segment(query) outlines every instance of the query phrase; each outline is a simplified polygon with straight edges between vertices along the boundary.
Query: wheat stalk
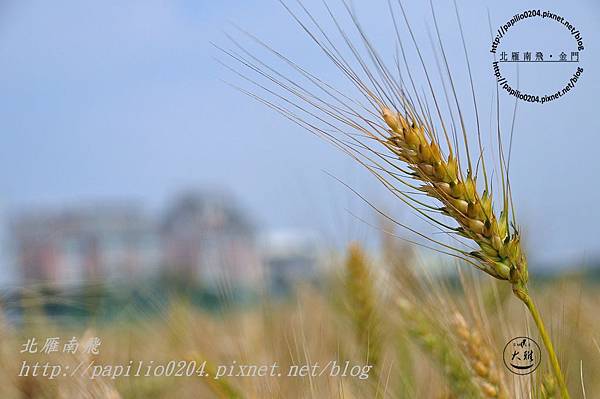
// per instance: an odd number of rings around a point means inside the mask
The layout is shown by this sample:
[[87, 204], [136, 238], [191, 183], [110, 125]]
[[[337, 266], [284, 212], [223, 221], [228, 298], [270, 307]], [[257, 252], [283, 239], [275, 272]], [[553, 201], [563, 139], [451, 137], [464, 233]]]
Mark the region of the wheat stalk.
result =
[[[500, 211], [494, 207], [493, 183], [488, 176], [472, 78], [470, 82], [477, 122], [478, 152], [472, 153], [469, 143], [467, 128], [444, 51], [433, 6], [432, 13], [443, 60], [455, 105], [450, 117], [442, 113], [423, 57], [401, 3], [400, 8], [431, 92], [427, 98], [416, 90], [410, 65], [406, 66], [409, 84], [401, 74], [398, 55], [396, 68], [389, 68], [362, 28], [355, 13], [346, 1], [341, 0], [358, 35], [358, 44], [344, 30], [334, 11], [325, 3], [326, 10], [341, 37], [341, 44], [351, 55], [349, 59], [336, 45], [334, 39], [301, 2], [301, 12], [293, 11], [287, 4], [283, 3], [294, 19], [338, 70], [348, 79], [360, 95], [361, 100], [352, 97], [292, 61], [254, 37], [251, 38], [293, 69], [297, 79], [287, 76], [249, 52], [233, 40], [239, 51], [223, 51], [275, 87], [271, 88], [231, 68], [241, 76], [266, 93], [264, 97], [245, 90], [241, 90], [279, 112], [295, 123], [320, 136], [348, 154], [378, 178], [391, 193], [406, 204], [422, 218], [461, 243], [460, 247], [437, 240], [391, 218], [396, 224], [430, 242], [436, 250], [461, 259], [495, 278], [510, 283], [514, 294], [527, 306], [541, 335], [563, 397], [569, 396], [555, 350], [539, 313], [528, 292], [528, 268], [513, 208], [507, 157], [504, 151], [498, 122], [498, 147], [499, 175], [501, 180]], [[408, 64], [393, 6], [387, 2], [404, 63]], [[470, 78], [471, 72], [458, 11], [457, 15]], [[448, 119], [456, 126], [455, 119], [459, 120], [459, 128], [448, 133]], [[435, 120], [427, 105], [433, 101]], [[359, 44], [366, 50], [363, 55], [359, 50]], [[476, 245], [469, 251], [463, 247]], [[426, 199], [413, 192], [418, 190]], [[377, 212], [389, 217], [375, 207]]]
[[[555, 351], [540, 314], [528, 292], [528, 269], [518, 230], [509, 224], [509, 193], [504, 195], [504, 206], [499, 217], [496, 216], [491, 197], [486, 188], [481, 194], [478, 190], [477, 175], [473, 175], [470, 169], [466, 177], [461, 174], [458, 159], [453, 155], [452, 146], [448, 145], [450, 153], [447, 157], [443, 155], [436, 139], [419, 120], [418, 116], [390, 111], [386, 105], [381, 108], [381, 116], [389, 128], [390, 135], [387, 140], [380, 140], [386, 147], [410, 168], [412, 178], [423, 183], [419, 189], [442, 204], [440, 211], [455, 220], [459, 226], [453, 230], [463, 237], [476, 243], [480, 249], [466, 254], [473, 260], [472, 264], [493, 277], [510, 282], [515, 295], [524, 302], [533, 317], [548, 352], [553, 369], [564, 399], [569, 396]], [[486, 180], [485, 187], [489, 187]]]
[[[380, 140], [385, 146], [411, 169], [411, 177], [424, 184], [419, 188], [429, 196], [442, 204], [440, 211], [455, 220], [459, 226], [453, 230], [461, 236], [476, 243], [480, 249], [466, 254], [473, 260], [472, 264], [493, 277], [510, 282], [515, 296], [524, 302], [533, 317], [549, 355], [550, 361], [563, 397], [570, 398], [567, 389], [554, 347], [538, 310], [528, 292], [528, 272], [527, 261], [521, 246], [519, 231], [509, 224], [509, 200], [510, 192], [504, 194], [504, 206], [498, 218], [496, 215], [490, 194], [486, 189], [480, 194], [478, 190], [477, 174], [473, 175], [470, 168], [466, 177], [461, 174], [458, 160], [453, 154], [452, 145], [448, 143], [449, 155], [445, 158], [435, 136], [429, 132], [416, 115], [411, 116], [410, 107], [405, 108], [410, 112], [405, 115], [392, 111], [386, 106], [381, 107], [381, 116], [389, 128], [390, 135], [387, 140]], [[484, 186], [489, 187], [486, 180]]]
[[[416, 116], [404, 116], [383, 105], [381, 112], [381, 116], [389, 128], [390, 136], [383, 144], [412, 170], [411, 176], [424, 184], [419, 188], [428, 195], [442, 204], [440, 211], [455, 220], [460, 226], [454, 229], [456, 233], [477, 243], [479, 250], [468, 253], [473, 265], [495, 278], [510, 282], [514, 293], [527, 307], [535, 321], [549, 356], [557, 380], [564, 398], [569, 396], [554, 347], [538, 310], [528, 292], [528, 272], [527, 261], [521, 246], [519, 231], [509, 224], [509, 196], [505, 193], [503, 210], [497, 218], [489, 191], [478, 192], [477, 175], [473, 175], [469, 169], [466, 177], [462, 176], [457, 158], [452, 154], [452, 145], [449, 146], [450, 153], [447, 157], [443, 156], [435, 137], [426, 134], [427, 130]], [[489, 187], [486, 180], [485, 187]]]

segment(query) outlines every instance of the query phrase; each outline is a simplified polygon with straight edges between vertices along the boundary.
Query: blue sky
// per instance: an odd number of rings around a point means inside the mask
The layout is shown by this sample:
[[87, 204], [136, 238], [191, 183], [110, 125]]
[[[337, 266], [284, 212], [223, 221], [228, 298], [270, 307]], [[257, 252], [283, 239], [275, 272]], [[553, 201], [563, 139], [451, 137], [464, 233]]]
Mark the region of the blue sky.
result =
[[[0, 148], [0, 199], [8, 209], [102, 199], [134, 199], [158, 210], [174, 191], [196, 186], [224, 187], [235, 193], [261, 224], [270, 228], [294, 227], [321, 230], [334, 239], [362, 238], [375, 232], [346, 213], [346, 209], [364, 215], [368, 211], [353, 195], [322, 171], [328, 171], [369, 195], [400, 218], [411, 218], [404, 208], [391, 202], [364, 171], [331, 147], [224, 84], [222, 80], [236, 80], [213, 59], [220, 55], [209, 42], [226, 43], [224, 31], [231, 31], [230, 21], [243, 26], [293, 57], [319, 69], [324, 63], [275, 0], [235, 1], [30, 1], [3, 2], [0, 11], [0, 124], [3, 139]], [[492, 89], [487, 11], [496, 26], [520, 10], [539, 7], [551, 9], [574, 20], [585, 36], [585, 75], [574, 92], [551, 104], [520, 104], [517, 115], [513, 181], [515, 201], [531, 255], [535, 260], [585, 262], [600, 256], [597, 226], [600, 222], [597, 154], [600, 146], [600, 119], [596, 117], [600, 81], [598, 49], [600, 45], [599, 6], [590, 0], [568, 2], [548, 1], [469, 2], [459, 1], [476, 82], [485, 101]], [[383, 42], [392, 33], [380, 22], [386, 15], [385, 1], [375, 0], [379, 7], [356, 1], [364, 26]], [[450, 1], [437, 4], [446, 47], [451, 51], [462, 51]], [[419, 36], [428, 44], [426, 26], [432, 24], [427, 5], [411, 5], [406, 6]], [[543, 77], [529, 75], [533, 82], [543, 86]], [[503, 96], [508, 114], [513, 109], [507, 96]]]

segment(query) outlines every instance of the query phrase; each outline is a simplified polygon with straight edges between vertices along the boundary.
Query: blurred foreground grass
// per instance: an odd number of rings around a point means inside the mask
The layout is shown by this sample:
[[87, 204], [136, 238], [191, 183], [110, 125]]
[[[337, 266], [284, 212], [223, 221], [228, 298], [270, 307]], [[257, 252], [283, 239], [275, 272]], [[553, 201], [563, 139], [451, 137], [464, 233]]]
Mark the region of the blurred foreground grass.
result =
[[[419, 261], [405, 248], [385, 248], [383, 261], [373, 262], [356, 243], [319, 282], [297, 284], [288, 295], [274, 297], [267, 294], [242, 295], [234, 290], [207, 293], [170, 280], [143, 288], [118, 290], [97, 286], [68, 295], [63, 292], [29, 287], [18, 299], [5, 297], [0, 324], [0, 398], [421, 398], [549, 398], [556, 397], [545, 357], [538, 369], [527, 377], [511, 374], [503, 364], [503, 347], [514, 337], [526, 335], [540, 342], [525, 310], [500, 284], [467, 273], [444, 279], [417, 272]], [[573, 397], [593, 397], [600, 389], [600, 328], [598, 284], [579, 276], [566, 276], [542, 282], [535, 290], [558, 347]], [[123, 365], [140, 361], [166, 364], [171, 360], [206, 362], [206, 370], [213, 375], [219, 366], [270, 365], [276, 362], [284, 376], [244, 377], [119, 377], [59, 376], [53, 380], [42, 376], [18, 376], [23, 361], [60, 364], [74, 370], [78, 364]], [[371, 366], [368, 378], [319, 376], [286, 376], [284, 371], [295, 365], [324, 365], [332, 362]], [[65, 342], [75, 336], [80, 342], [91, 337], [100, 337], [99, 354], [61, 353]], [[20, 353], [24, 343], [35, 336], [40, 350], [49, 336], [62, 339], [57, 353]]]

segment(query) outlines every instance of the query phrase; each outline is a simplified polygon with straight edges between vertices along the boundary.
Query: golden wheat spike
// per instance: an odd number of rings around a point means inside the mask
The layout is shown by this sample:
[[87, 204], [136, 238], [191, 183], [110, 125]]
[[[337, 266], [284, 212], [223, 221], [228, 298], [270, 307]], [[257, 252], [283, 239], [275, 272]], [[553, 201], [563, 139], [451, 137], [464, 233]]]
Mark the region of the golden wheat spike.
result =
[[348, 298], [351, 306], [350, 310], [354, 321], [357, 338], [362, 346], [363, 346], [367, 356], [367, 363], [373, 366], [373, 373], [377, 374], [381, 345], [378, 328], [378, 318], [373, 278], [366, 255], [359, 243], [351, 243], [348, 248], [346, 261]]
[[406, 325], [409, 333], [420, 347], [436, 361], [447, 378], [449, 386], [456, 398], [481, 398], [480, 389], [476, 382], [473, 378], [467, 364], [463, 361], [462, 356], [455, 346], [450, 341], [448, 335], [435, 319], [426, 313], [421, 304], [414, 304], [404, 298], [397, 298], [396, 303]]
[[470, 253], [481, 263], [483, 271], [496, 278], [524, 286], [527, 282], [527, 263], [521, 247], [519, 234], [515, 231], [511, 233], [507, 215], [504, 211], [498, 219], [495, 214], [488, 192], [478, 193], [476, 178], [469, 173], [464, 179], [459, 170], [457, 159], [450, 154], [445, 158], [436, 142], [427, 137], [424, 126], [417, 120], [408, 120], [400, 114], [384, 107], [381, 112], [381, 116], [389, 128], [389, 139], [383, 144], [412, 170], [412, 177], [425, 184], [420, 188], [428, 195], [442, 204], [441, 212], [455, 220], [459, 225], [458, 232], [466, 238], [474, 241], [481, 249]]

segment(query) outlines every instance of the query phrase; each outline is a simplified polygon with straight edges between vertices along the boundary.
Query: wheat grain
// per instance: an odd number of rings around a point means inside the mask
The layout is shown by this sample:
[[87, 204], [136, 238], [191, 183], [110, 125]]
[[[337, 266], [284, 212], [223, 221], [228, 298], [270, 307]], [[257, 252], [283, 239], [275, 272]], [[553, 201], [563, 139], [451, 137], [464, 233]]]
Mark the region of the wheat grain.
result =
[[452, 323], [454, 331], [460, 342], [460, 347], [464, 354], [474, 373], [478, 378], [479, 386], [484, 397], [489, 398], [507, 398], [506, 390], [502, 382], [499, 371], [487, 346], [483, 342], [480, 334], [476, 329], [470, 328], [462, 314], [458, 312], [454, 312]]

